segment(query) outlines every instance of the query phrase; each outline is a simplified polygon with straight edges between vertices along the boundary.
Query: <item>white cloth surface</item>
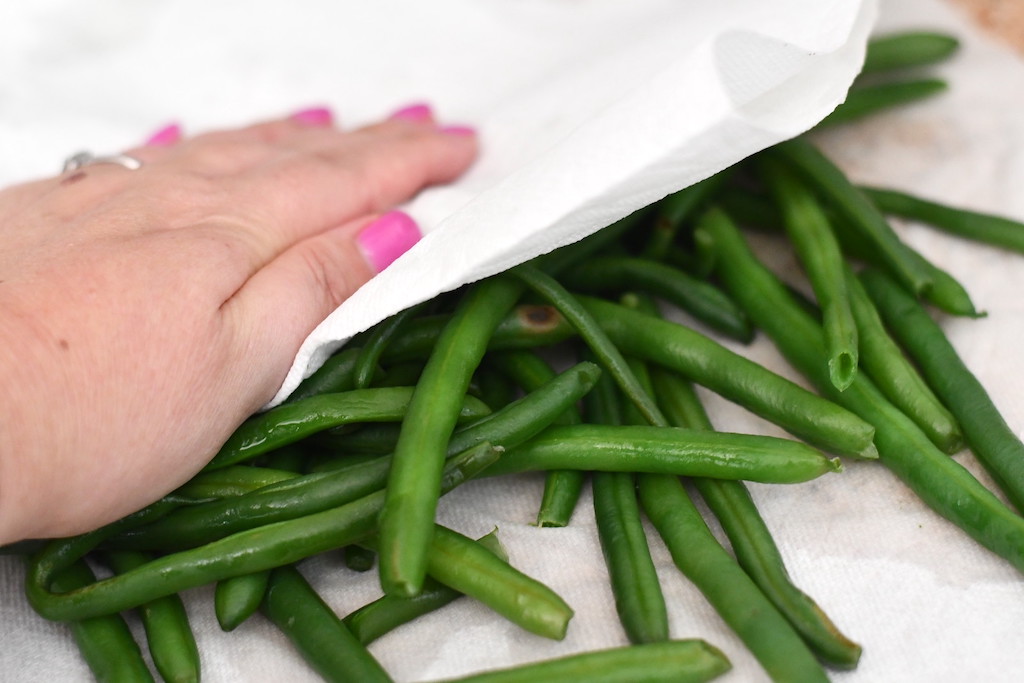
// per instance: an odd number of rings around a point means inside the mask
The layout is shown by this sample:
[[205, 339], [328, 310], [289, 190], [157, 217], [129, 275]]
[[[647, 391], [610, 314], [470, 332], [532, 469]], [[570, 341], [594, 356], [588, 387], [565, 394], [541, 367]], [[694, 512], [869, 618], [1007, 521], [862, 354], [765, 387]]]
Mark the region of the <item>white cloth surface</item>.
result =
[[[327, 30], [306, 10], [319, 5], [294, 2], [276, 9], [225, 2], [183, 36], [168, 32], [212, 8], [181, 0], [150, 5], [109, 1], [108, 21], [92, 24], [86, 6], [53, 0], [20, 10], [10, 3], [0, 10], [0, 75], [10, 89], [0, 95], [0, 182], [50, 172], [54, 161], [88, 141], [99, 151], [125, 146], [170, 115], [208, 127], [278, 112], [283, 105], [320, 101], [344, 89], [329, 65], [317, 60], [311, 41], [296, 43], [286, 37], [302, 30], [347, 37], [345, 25]], [[833, 674], [835, 681], [1018, 681], [1024, 660], [1016, 632], [1024, 619], [1024, 584], [1019, 573], [930, 511], [878, 463], [846, 462], [846, 472], [796, 486], [750, 486], [794, 577], [866, 651], [857, 672]], [[955, 31], [966, 43], [957, 58], [940, 69], [952, 84], [949, 94], [817, 137], [826, 150], [858, 181], [889, 185], [975, 208], [1024, 217], [1024, 121], [1020, 118], [1024, 62], [976, 33], [940, 0], [883, 0], [879, 28], [934, 27]], [[589, 496], [585, 494], [570, 528], [532, 528], [541, 483], [537, 476], [473, 482], [442, 500], [439, 521], [473, 536], [497, 527], [514, 565], [549, 584], [577, 610], [566, 639], [557, 643], [530, 636], [466, 599], [377, 641], [370, 649], [398, 681], [420, 681], [623, 643], [596, 538]], [[897, 228], [907, 241], [962, 280], [988, 317], [980, 320], [942, 319], [947, 333], [1016, 431], [1024, 431], [1024, 403], [1017, 388], [1024, 371], [1018, 344], [1024, 330], [1024, 258], [936, 233], [924, 227], [899, 223]], [[65, 626], [44, 621], [29, 610], [21, 593], [22, 566], [15, 558], [0, 558], [0, 681], [89, 681]], [[229, 635], [219, 632], [212, 613], [212, 591], [204, 587], [186, 593], [209, 681], [317, 681], [282, 636], [258, 616]], [[724, 650], [735, 666], [722, 682], [765, 681], [755, 661], [672, 564], [662, 543], [650, 536], [668, 602], [673, 637], [702, 637]], [[634, 200], [656, 198], [681, 182], [666, 158], [647, 196], [624, 176], [587, 186], [581, 223], [553, 212], [542, 218], [570, 233], [629, 211]], [[370, 119], [409, 99], [433, 97], [442, 77], [397, 71], [381, 93], [343, 92], [331, 101], [351, 124]], [[339, 613], [347, 613], [378, 595], [375, 576], [350, 573], [332, 556], [303, 564], [305, 573]], [[533, 83], [521, 82], [493, 94], [486, 109], [469, 96], [436, 99], [443, 117], [471, 122], [501, 120]], [[486, 156], [465, 184], [422, 198], [409, 209], [426, 223], [445, 212], [443, 193], [486, 193], [496, 177]], [[779, 434], [777, 429], [704, 391], [712, 419], [722, 430]], [[787, 376], [797, 376], [761, 338], [742, 352]], [[696, 180], [730, 161], [707, 149], [685, 169]], [[790, 255], [765, 239], [758, 244], [780, 272], [794, 268]], [[255, 37], [244, 32], [248, 19], [272, 16], [279, 31]], [[788, 118], [751, 137], [760, 145], [801, 125]], [[543, 3], [509, 4], [507, 21], [527, 20]], [[500, 125], [483, 125], [484, 142], [501, 151]], [[193, 80], [181, 65], [200, 65], [204, 59], [217, 67]], [[468, 272], [478, 276], [502, 264], [497, 250], [493, 259]], [[567, 138], [592, 139], [602, 128], [576, 128]], [[972, 456], [965, 452], [955, 458], [986, 480]], [[523, 59], [546, 59], [539, 42]], [[120, 55], [122, 48], [145, 58], [128, 63]], [[155, 39], [144, 43], [136, 38], [143, 27]], [[615, 35], [626, 41], [628, 26], [616, 25]], [[70, 88], [66, 75], [79, 76], [80, 89]], [[38, 22], [19, 30], [18, 17]], [[578, 3], [549, 3], [564, 10]]]

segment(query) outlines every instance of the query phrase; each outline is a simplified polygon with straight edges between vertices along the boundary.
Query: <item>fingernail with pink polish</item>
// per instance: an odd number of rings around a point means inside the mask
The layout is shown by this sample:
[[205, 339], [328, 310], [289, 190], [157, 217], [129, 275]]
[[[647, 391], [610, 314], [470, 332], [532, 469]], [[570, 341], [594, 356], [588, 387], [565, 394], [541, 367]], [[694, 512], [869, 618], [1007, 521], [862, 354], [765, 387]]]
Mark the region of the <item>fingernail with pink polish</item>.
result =
[[422, 234], [416, 222], [406, 213], [399, 211], [392, 211], [382, 215], [363, 228], [356, 237], [356, 241], [367, 261], [379, 272], [383, 270], [420, 240]]
[[439, 129], [441, 133], [460, 136], [475, 136], [477, 133], [476, 129], [472, 127], [463, 125], [451, 125], [447, 126], [444, 126]]
[[389, 118], [393, 120], [404, 120], [416, 122], [430, 122], [433, 118], [433, 112], [429, 105], [422, 103], [416, 103], [404, 107], [394, 112]]
[[311, 107], [294, 113], [289, 117], [293, 121], [303, 125], [321, 127], [329, 126], [333, 124], [333, 116], [331, 110], [325, 107]]
[[174, 144], [181, 140], [182, 136], [182, 131], [180, 125], [176, 123], [172, 123], [160, 129], [151, 135], [145, 142], [145, 146], [169, 146]]

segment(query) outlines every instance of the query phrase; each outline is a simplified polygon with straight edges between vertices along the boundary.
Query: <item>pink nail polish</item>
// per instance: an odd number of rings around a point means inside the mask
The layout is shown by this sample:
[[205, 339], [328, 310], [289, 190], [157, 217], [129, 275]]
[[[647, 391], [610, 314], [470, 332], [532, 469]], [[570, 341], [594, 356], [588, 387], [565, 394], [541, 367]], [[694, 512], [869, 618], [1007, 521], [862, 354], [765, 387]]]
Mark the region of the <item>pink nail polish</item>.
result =
[[333, 116], [329, 108], [323, 107], [314, 107], [301, 110], [292, 114], [289, 119], [302, 125], [324, 127], [329, 126], [333, 124]]
[[430, 122], [433, 118], [433, 112], [429, 105], [422, 103], [416, 103], [402, 108], [394, 112], [389, 118], [393, 120], [397, 119], [418, 122]]
[[392, 211], [382, 215], [363, 228], [356, 237], [356, 241], [368, 262], [379, 272], [383, 270], [420, 240], [422, 235], [416, 222], [406, 213], [399, 211]]
[[145, 146], [169, 146], [178, 142], [182, 137], [182, 130], [178, 123], [172, 123], [160, 129], [151, 135], [145, 142]]
[[448, 126], [444, 126], [439, 129], [441, 133], [460, 136], [475, 136], [477, 133], [476, 129], [472, 127], [463, 125], [452, 125]]

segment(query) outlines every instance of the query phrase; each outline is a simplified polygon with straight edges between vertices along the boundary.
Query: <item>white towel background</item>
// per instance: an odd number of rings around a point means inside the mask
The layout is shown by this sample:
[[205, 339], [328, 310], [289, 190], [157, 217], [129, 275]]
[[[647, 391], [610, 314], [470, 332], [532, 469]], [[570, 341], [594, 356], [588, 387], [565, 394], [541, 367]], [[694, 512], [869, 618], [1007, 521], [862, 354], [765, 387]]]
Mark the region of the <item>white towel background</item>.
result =
[[[813, 123], [840, 97], [843, 86], [821, 87], [816, 101], [772, 117], [779, 100], [758, 90], [773, 74], [813, 76], [799, 50], [761, 41], [778, 60], [766, 64], [718, 62], [734, 36], [750, 44], [750, 33], [730, 31], [725, 11], [762, 3], [717, 3], [725, 37], [671, 63], [660, 60], [672, 30], [685, 30], [662, 3], [561, 2], [475, 3], [462, 20], [482, 30], [496, 21], [513, 41], [516, 25], [538, 28], [511, 77], [478, 83], [469, 92], [449, 86], [462, 74], [438, 74], [412, 59], [380, 80], [361, 80], [345, 44], [359, 36], [352, 26], [316, 20], [316, 12], [355, 12], [312, 1], [278, 5], [171, 0], [155, 3], [49, 1], [0, 8], [0, 182], [10, 182], [52, 172], [67, 154], [87, 145], [100, 152], [130, 145], [169, 118], [180, 118], [193, 130], [229, 125], [320, 102], [332, 104], [350, 126], [374, 119], [409, 100], [432, 99], [445, 119], [479, 123], [485, 154], [463, 183], [420, 196], [409, 208], [434, 233], [400, 262], [407, 275], [376, 285], [330, 322], [332, 336], [347, 336], [409, 295], [403, 279], [421, 277], [440, 258], [447, 274], [415, 282], [440, 291], [572, 238]], [[1024, 620], [1024, 584], [1019, 573], [932, 513], [878, 463], [847, 462], [846, 471], [801, 486], [750, 486], [795, 578], [866, 651], [858, 671], [833, 675], [836, 681], [1017, 681], [1024, 662], [1017, 631]], [[977, 208], [1024, 217], [1024, 122], [1020, 118], [1024, 65], [1019, 58], [969, 29], [963, 17], [938, 0], [882, 0], [878, 29], [933, 27], [956, 31], [966, 42], [960, 56], [940, 70], [953, 87], [939, 98], [817, 137], [821, 144], [858, 181], [889, 185]], [[552, 586], [577, 610], [566, 640], [555, 644], [523, 632], [466, 600], [382, 638], [370, 648], [398, 681], [425, 680], [622, 643], [586, 495], [569, 529], [532, 528], [541, 485], [539, 476], [474, 482], [444, 499], [440, 521], [475, 536], [497, 527], [515, 565]], [[896, 225], [905, 239], [962, 280], [988, 318], [971, 321], [942, 318], [945, 329], [1016, 431], [1024, 430], [1020, 341], [1024, 333], [1024, 257], [961, 241], [916, 225]], [[0, 558], [0, 681], [89, 681], [65, 627], [34, 616], [21, 595], [22, 564], [14, 558]], [[258, 616], [231, 634], [220, 633], [213, 616], [211, 589], [186, 592], [209, 681], [316, 681], [281, 635]], [[677, 570], [659, 540], [650, 540], [668, 600], [673, 637], [702, 637], [725, 650], [735, 667], [722, 681], [765, 681], [756, 663]], [[722, 117], [705, 124], [736, 133], [734, 146], [693, 147], [703, 129], [672, 121], [667, 112], [637, 109], [661, 78], [697, 78], [686, 67], [711, 61], [735, 87], [695, 80], [692, 85], [719, 98], [690, 102], [685, 91], [663, 95], [686, 111]], [[381, 52], [407, 45], [475, 52], [498, 68], [502, 45], [415, 32], [432, 19], [434, 10], [408, 3], [401, 19], [372, 25]], [[378, 595], [375, 576], [354, 574], [329, 555], [303, 564], [303, 570], [339, 614], [349, 612]], [[580, 27], [580, 34], [607, 41], [614, 57], [596, 66], [552, 18], [572, 11], [605, 18]], [[705, 392], [713, 420], [720, 429], [778, 434], [778, 430]], [[544, 228], [542, 236], [523, 242], [468, 234], [469, 217], [508, 214], [509, 231]], [[804, 16], [822, 44], [796, 46], [825, 51], [841, 46], [842, 23], [856, 23], [838, 11]], [[567, 104], [544, 135], [524, 146], [513, 131], [534, 120], [556, 92]], [[594, 171], [558, 185], [570, 194], [540, 201], [535, 193], [582, 153]], [[633, 89], [596, 88], [595, 75], [661, 66]], [[760, 339], [743, 352], [787, 376], [796, 377], [769, 344]], [[791, 255], [763, 240], [759, 245], [779, 269], [792, 268]], [[793, 26], [761, 13], [753, 24], [759, 31], [784, 33]], [[438, 247], [448, 229], [473, 262]], [[650, 134], [665, 125], [673, 141], [659, 152]], [[579, 77], [580, 99], [563, 91], [561, 78]], [[783, 78], [771, 82], [778, 92], [808, 92]], [[733, 69], [768, 69], [746, 83]], [[791, 3], [776, 6], [852, 7], [852, 3]], [[566, 68], [539, 81], [550, 58]], [[332, 40], [337, 42], [337, 59], [322, 56]], [[971, 454], [955, 457], [978, 473]], [[308, 355], [327, 337], [308, 342]], [[613, 32], [603, 22], [616, 16]]]

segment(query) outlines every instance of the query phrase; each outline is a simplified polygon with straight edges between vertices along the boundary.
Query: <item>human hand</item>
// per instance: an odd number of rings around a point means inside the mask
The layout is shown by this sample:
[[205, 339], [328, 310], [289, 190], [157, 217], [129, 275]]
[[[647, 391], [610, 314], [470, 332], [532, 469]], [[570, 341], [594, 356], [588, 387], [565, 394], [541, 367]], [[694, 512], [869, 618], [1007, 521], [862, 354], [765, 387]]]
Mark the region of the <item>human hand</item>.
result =
[[348, 132], [337, 130], [325, 110], [307, 110], [288, 118], [182, 140], [173, 126], [160, 132], [146, 146], [126, 152], [144, 162], [139, 170], [99, 164], [0, 192], [0, 541], [77, 534], [117, 519], [173, 490], [201, 469], [236, 426], [275, 395], [302, 341], [329, 312], [419, 239], [419, 228], [404, 214], [388, 211], [425, 187], [454, 180], [473, 162], [477, 142], [470, 128], [438, 126], [427, 106], [405, 107], [385, 122]]

